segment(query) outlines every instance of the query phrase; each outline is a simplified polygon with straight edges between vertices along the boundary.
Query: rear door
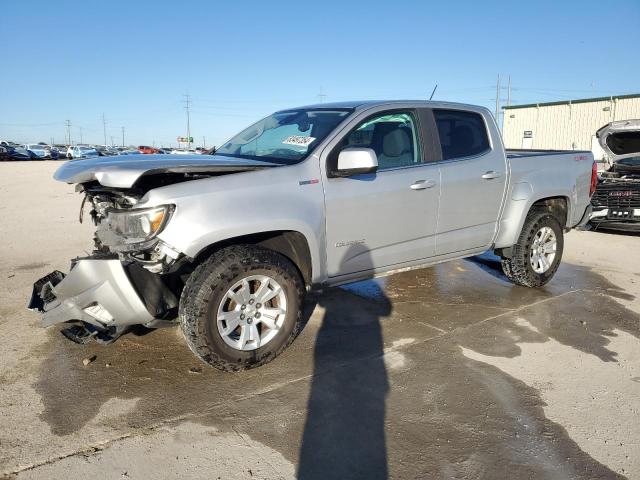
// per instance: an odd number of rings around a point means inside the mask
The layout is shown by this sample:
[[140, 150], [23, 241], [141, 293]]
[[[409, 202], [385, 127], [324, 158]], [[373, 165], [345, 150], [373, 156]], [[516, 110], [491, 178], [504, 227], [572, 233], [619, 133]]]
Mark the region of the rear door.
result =
[[376, 153], [379, 165], [377, 173], [341, 178], [328, 177], [325, 181], [327, 263], [328, 277], [336, 277], [374, 270], [389, 270], [407, 263], [430, 257], [435, 254], [435, 238], [440, 187], [439, 168], [425, 149], [419, 114], [415, 109], [382, 110], [367, 116], [337, 141], [324, 161], [328, 172], [335, 168], [340, 149], [351, 147], [372, 148]]
[[[501, 145], [491, 145], [491, 137], [487, 119], [479, 112], [449, 109], [434, 109], [433, 113], [438, 132], [442, 154], [440, 165], [441, 179], [441, 196], [437, 235], [436, 253], [440, 255], [491, 246], [495, 233], [504, 195], [507, 175], [506, 159]], [[494, 127], [494, 139], [499, 134]], [[491, 121], [491, 126], [495, 127], [495, 123]]]

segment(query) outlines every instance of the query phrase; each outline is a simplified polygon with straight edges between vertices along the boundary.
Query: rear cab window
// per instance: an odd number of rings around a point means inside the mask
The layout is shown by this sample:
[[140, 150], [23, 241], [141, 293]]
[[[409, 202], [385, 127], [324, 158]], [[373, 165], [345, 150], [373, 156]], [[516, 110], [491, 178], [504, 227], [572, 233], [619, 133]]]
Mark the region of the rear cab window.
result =
[[486, 125], [483, 117], [479, 113], [458, 110], [438, 109], [434, 109], [433, 114], [437, 127], [443, 160], [447, 160], [475, 156], [488, 152], [490, 149], [490, 145]]

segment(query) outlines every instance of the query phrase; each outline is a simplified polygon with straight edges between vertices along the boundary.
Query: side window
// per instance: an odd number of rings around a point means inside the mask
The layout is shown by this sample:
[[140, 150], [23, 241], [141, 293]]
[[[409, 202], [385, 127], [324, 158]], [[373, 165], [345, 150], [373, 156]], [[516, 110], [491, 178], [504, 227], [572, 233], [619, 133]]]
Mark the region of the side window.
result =
[[368, 119], [345, 137], [342, 142], [341, 148], [357, 147], [373, 149], [376, 153], [380, 170], [414, 165], [422, 163], [421, 153], [418, 138], [417, 124], [413, 114], [409, 112], [396, 112], [384, 114]]
[[433, 112], [438, 130], [439, 137], [442, 151], [442, 155], [444, 160], [478, 155], [490, 150], [489, 141], [487, 134], [486, 127], [483, 117], [479, 114], [471, 112], [454, 110], [443, 110], [435, 109]]

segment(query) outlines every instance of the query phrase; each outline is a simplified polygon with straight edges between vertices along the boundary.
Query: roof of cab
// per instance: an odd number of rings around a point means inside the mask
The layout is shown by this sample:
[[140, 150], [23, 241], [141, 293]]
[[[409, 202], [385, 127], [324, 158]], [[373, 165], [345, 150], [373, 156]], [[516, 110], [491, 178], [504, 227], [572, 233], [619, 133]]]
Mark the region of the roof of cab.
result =
[[280, 110], [283, 111], [306, 109], [359, 109], [380, 106], [398, 104], [411, 104], [434, 108], [451, 108], [460, 107], [471, 109], [485, 109], [485, 107], [475, 105], [451, 102], [422, 100], [363, 100], [359, 101], [349, 101], [325, 103], [319, 103]]

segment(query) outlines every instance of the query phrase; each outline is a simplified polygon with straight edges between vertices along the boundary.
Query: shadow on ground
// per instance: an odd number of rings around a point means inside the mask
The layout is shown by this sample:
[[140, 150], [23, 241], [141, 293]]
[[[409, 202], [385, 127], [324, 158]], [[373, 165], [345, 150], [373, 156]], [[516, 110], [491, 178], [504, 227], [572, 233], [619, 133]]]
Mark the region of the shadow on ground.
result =
[[[108, 347], [72, 345], [53, 330], [48, 343], [37, 354], [45, 357], [36, 387], [44, 403], [43, 417], [55, 435], [68, 435], [91, 423], [125, 430], [149, 426], [172, 418], [190, 416], [193, 420], [225, 430], [235, 429], [281, 452], [298, 466], [302, 478], [338, 478], [348, 468], [354, 478], [614, 478], [618, 475], [584, 453], [561, 426], [545, 418], [540, 392], [495, 368], [463, 356], [461, 346], [491, 356], [515, 357], [521, 354], [518, 344], [554, 340], [606, 362], [616, 362], [617, 353], [608, 347], [616, 329], [638, 336], [639, 316], [614, 300], [632, 298], [599, 275], [586, 269], [563, 264], [553, 283], [539, 291], [513, 286], [501, 278], [495, 258], [484, 257], [468, 261], [459, 261], [326, 292], [319, 300], [318, 312], [292, 347], [273, 363], [249, 372], [228, 375], [206, 367], [198, 374], [190, 369], [200, 367], [176, 330], [157, 331], [143, 337], [129, 336]], [[102, 408], [112, 399], [137, 400], [134, 407], [122, 412]], [[97, 360], [85, 368], [82, 359], [96, 354]], [[521, 316], [535, 327], [535, 331], [520, 324]]]

